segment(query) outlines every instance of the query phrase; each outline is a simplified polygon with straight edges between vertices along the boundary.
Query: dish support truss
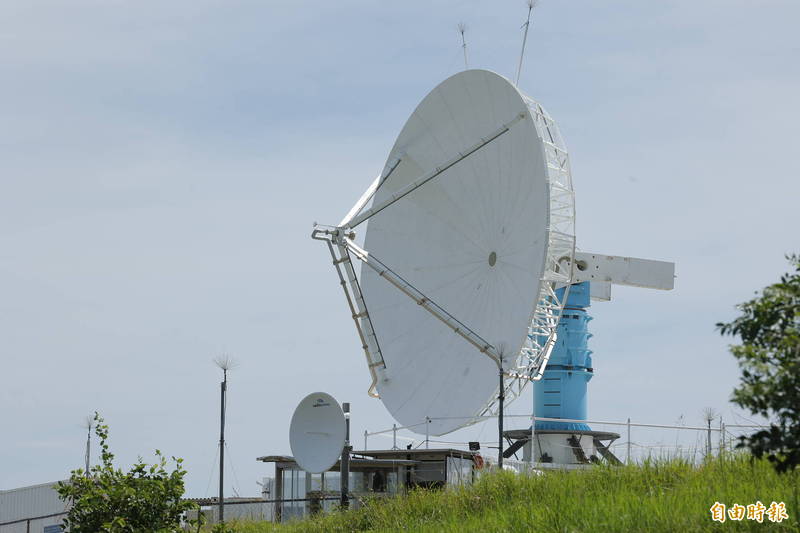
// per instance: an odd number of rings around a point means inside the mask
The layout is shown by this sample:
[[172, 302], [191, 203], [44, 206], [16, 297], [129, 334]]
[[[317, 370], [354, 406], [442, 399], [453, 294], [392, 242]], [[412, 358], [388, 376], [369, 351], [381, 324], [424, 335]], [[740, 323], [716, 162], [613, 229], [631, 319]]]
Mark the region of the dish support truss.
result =
[[[522, 94], [541, 140], [546, 164], [550, 198], [549, 207], [548, 245], [537, 303], [532, 316], [526, 341], [510, 369], [503, 370], [506, 376], [504, 398], [507, 403], [519, 397], [529, 382], [541, 380], [557, 338], [558, 325], [567, 299], [571, 281], [574, 276], [575, 236], [575, 203], [569, 156], [555, 122], [538, 102]], [[497, 415], [499, 411], [499, 389], [498, 396], [479, 415]], [[565, 287], [562, 295], [557, 294], [556, 289]]]
[[[538, 103], [522, 94], [542, 143], [546, 165], [550, 199], [548, 217], [548, 244], [536, 307], [533, 311], [526, 341], [518, 354], [502, 354], [475, 332], [406, 281], [397, 273], [356, 244], [353, 228], [412, 191], [433, 179], [506, 133], [518, 122], [527, 118], [527, 114], [520, 115], [430, 172], [418, 178], [383, 204], [364, 210], [380, 186], [399, 164], [399, 159], [391, 163], [384, 174], [377, 178], [337, 227], [315, 227], [311, 238], [326, 241], [360, 339], [372, 380], [368, 392], [372, 397], [379, 397], [376, 390], [378, 379], [377, 368], [386, 366], [369, 314], [352, 261], [353, 256], [363, 262], [495, 362], [502, 377], [502, 392], [498, 384], [497, 396], [475, 417], [498, 414], [504, 401], [509, 402], [520, 396], [528, 382], [541, 380], [557, 337], [557, 328], [567, 299], [575, 262], [575, 218], [574, 195], [568, 154], [554, 121]], [[563, 295], [556, 294], [556, 288], [565, 287]]]

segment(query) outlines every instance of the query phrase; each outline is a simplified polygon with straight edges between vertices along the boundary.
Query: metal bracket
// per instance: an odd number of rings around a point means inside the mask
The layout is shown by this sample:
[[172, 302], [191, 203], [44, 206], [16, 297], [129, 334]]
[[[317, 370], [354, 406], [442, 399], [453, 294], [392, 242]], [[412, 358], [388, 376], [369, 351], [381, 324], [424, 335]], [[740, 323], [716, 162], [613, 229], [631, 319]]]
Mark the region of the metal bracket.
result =
[[[386, 367], [371, 320], [347, 248], [338, 243], [341, 230], [327, 230], [315, 229], [312, 233], [312, 239], [325, 241], [328, 246], [337, 275], [344, 293], [366, 357], [368, 366], [372, 379], [368, 392], [371, 397], [379, 398], [376, 388], [378, 379], [375, 368]], [[338, 245], [334, 249], [334, 241]]]

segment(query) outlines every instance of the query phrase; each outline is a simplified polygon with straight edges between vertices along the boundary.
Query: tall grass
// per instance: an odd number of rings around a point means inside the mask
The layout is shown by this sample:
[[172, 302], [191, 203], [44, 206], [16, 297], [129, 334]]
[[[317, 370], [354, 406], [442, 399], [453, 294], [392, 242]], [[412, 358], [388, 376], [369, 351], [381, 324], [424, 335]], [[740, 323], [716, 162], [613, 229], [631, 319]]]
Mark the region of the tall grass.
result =
[[[533, 531], [584, 532], [666, 532], [720, 530], [740, 531], [745, 530], [798, 531], [800, 471], [778, 476], [766, 461], [754, 461], [742, 454], [711, 460], [698, 467], [680, 459], [647, 461], [644, 465], [619, 467], [599, 466], [584, 471], [552, 472], [539, 476], [501, 472], [484, 475], [474, 486], [442, 491], [415, 490], [403, 497], [373, 501], [360, 509], [329, 514], [279, 525], [263, 522], [233, 524], [234, 531], [241, 533], [342, 532], [358, 531], [477, 532]], [[790, 519], [779, 523], [770, 522], [765, 515], [763, 524], [746, 520], [739, 522], [728, 520], [723, 524], [712, 521], [709, 509], [717, 500], [729, 506], [735, 503], [745, 505], [761, 501], [767, 508], [772, 501], [785, 502]]]

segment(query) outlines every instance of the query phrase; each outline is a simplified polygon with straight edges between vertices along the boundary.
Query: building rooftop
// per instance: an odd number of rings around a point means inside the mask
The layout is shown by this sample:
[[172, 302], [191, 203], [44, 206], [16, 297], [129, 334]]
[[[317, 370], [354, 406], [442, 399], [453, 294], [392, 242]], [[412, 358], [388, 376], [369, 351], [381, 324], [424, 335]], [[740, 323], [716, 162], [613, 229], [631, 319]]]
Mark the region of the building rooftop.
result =
[[[351, 470], [362, 468], [391, 468], [401, 466], [409, 466], [418, 464], [418, 461], [403, 459], [374, 459], [359, 457], [351, 457], [350, 464]], [[282, 463], [297, 464], [293, 456], [264, 456], [257, 458], [257, 461], [268, 463]], [[340, 461], [337, 460], [335, 464], [329, 469], [334, 471], [340, 469]]]
[[376, 458], [385, 459], [395, 458], [400, 459], [410, 458], [417, 461], [441, 460], [446, 457], [458, 457], [470, 459], [477, 455], [481, 454], [477, 451], [472, 451], [449, 448], [439, 448], [421, 449], [401, 449], [352, 451], [352, 455], [359, 455]]
[[[224, 500], [225, 504], [261, 503], [270, 502], [261, 497], [225, 497]], [[182, 498], [182, 501], [188, 501], [196, 503], [201, 506], [205, 507], [206, 506], [215, 505], [219, 503], [219, 497], [201, 497], [199, 498]]]
[[[433, 449], [353, 450], [351, 456], [350, 465], [351, 469], [388, 468], [417, 465], [426, 461], [441, 461], [447, 457], [457, 457], [465, 459], [471, 459], [480, 453], [476, 451], [470, 451], [447, 448], [435, 448]], [[267, 463], [283, 463], [283, 467], [297, 464], [293, 456], [283, 455], [270, 455], [259, 457], [255, 460]], [[338, 470], [341, 462], [337, 461], [329, 470]]]

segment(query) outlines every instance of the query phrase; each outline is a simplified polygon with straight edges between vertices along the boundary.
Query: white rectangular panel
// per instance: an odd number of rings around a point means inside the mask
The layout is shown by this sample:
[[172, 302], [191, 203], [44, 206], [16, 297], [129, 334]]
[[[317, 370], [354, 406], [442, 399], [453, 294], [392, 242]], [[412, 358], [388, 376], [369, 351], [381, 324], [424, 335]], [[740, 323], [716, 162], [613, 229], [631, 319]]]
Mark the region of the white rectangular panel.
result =
[[674, 288], [674, 275], [675, 267], [674, 263], [636, 258], [606, 255], [584, 252], [576, 252], [575, 257], [576, 265], [574, 282], [588, 281], [593, 282], [605, 282], [622, 285], [663, 290], [670, 290]]
[[593, 281], [590, 285], [590, 298], [595, 301], [611, 301], [611, 282]]

